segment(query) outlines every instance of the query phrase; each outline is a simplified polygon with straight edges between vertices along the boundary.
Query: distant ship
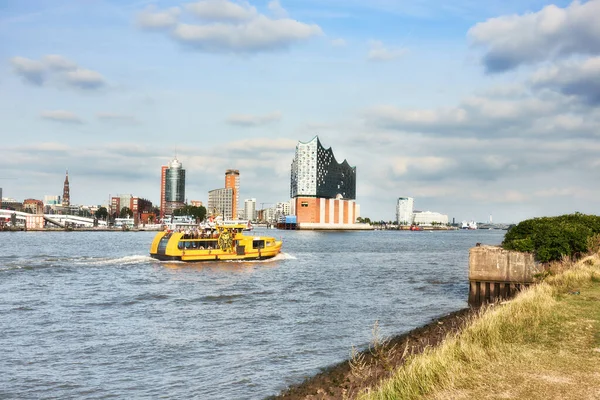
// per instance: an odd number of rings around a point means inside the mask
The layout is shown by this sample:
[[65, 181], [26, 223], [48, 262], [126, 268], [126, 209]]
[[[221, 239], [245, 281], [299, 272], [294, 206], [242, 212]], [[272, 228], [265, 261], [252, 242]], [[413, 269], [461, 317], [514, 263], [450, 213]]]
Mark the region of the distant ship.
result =
[[477, 224], [475, 221], [471, 221], [467, 222], [468, 221], [463, 221], [462, 224], [461, 229], [474, 230], [479, 229], [477, 228]]

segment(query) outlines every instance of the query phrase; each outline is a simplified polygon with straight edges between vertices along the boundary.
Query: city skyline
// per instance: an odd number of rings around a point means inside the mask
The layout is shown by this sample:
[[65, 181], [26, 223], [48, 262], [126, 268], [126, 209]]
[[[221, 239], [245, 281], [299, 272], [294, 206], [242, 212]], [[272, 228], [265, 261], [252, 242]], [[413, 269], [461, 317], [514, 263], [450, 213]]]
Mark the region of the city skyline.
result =
[[578, 212], [597, 214], [600, 191], [598, 167], [600, 112], [600, 35], [593, 16], [600, 14], [600, 0], [582, 2], [530, 0], [480, 3], [463, 0], [451, 4], [430, 0], [410, 3], [375, 1], [175, 1], [101, 0], [94, 2], [8, 1], [0, 12], [0, 89], [0, 114], [4, 144], [0, 172], [3, 196], [21, 199], [60, 195], [68, 164], [72, 204], [103, 204], [111, 193], [134, 193], [159, 204], [160, 167], [177, 155], [186, 168], [186, 198], [207, 201], [209, 190], [222, 186], [222, 172], [233, 167], [244, 174], [238, 199], [258, 198], [258, 203], [277, 203], [289, 198], [290, 161], [298, 140], [317, 135], [341, 160], [348, 159], [357, 167], [356, 190], [362, 216], [377, 220], [394, 220], [397, 197], [415, 197], [419, 209], [439, 211], [452, 219], [486, 221], [491, 213], [498, 222], [516, 222], [530, 217]]

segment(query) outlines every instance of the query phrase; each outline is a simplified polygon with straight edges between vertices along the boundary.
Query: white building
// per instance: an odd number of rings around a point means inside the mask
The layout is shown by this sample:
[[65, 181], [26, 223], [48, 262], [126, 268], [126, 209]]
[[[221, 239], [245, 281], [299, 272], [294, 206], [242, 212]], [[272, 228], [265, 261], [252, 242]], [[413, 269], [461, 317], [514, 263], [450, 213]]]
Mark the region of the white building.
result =
[[208, 207], [207, 211], [208, 215], [213, 216], [222, 216], [224, 220], [231, 220], [233, 217], [232, 212], [233, 208], [232, 207], [234, 196], [234, 188], [221, 188], [209, 191], [208, 202]]
[[255, 197], [250, 199], [246, 199], [244, 203], [244, 213], [245, 219], [252, 221], [255, 221], [257, 217], [256, 208], [256, 201]]
[[61, 195], [45, 195], [44, 198], [44, 205], [47, 206], [58, 205], [62, 205]]
[[277, 216], [278, 215], [292, 215], [292, 212], [291, 201], [287, 201], [289, 202], [280, 202], [276, 203], [275, 207]]
[[400, 197], [397, 202], [396, 211], [396, 220], [399, 225], [410, 225], [413, 223], [414, 205], [414, 198], [408, 197]]
[[420, 225], [444, 225], [448, 224], [448, 216], [437, 212], [425, 211], [419, 211], [414, 213], [414, 223]]

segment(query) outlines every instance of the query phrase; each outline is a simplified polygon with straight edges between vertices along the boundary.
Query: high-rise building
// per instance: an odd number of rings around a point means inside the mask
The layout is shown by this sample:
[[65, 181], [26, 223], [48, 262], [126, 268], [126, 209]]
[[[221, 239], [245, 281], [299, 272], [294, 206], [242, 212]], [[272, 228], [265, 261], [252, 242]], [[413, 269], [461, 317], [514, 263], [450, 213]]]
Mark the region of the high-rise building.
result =
[[160, 214], [159, 216], [161, 220], [165, 215], [166, 205], [166, 172], [168, 168], [168, 166], [161, 166], [161, 179], [160, 200]]
[[68, 175], [68, 171], [67, 169], [63, 189], [63, 194], [62, 203], [63, 207], [68, 207], [70, 204], [70, 189]]
[[244, 203], [244, 214], [246, 219], [252, 221], [256, 220], [257, 215], [256, 214], [256, 200], [257, 199], [254, 198], [250, 199], [246, 199]]
[[399, 197], [397, 201], [396, 212], [396, 220], [399, 225], [411, 225], [414, 221], [414, 199], [410, 197]]
[[166, 215], [172, 215], [173, 211], [184, 206], [185, 204], [185, 168], [184, 170], [180, 161], [175, 158], [166, 166], [162, 166], [161, 171], [161, 219]]
[[229, 169], [225, 171], [225, 188], [233, 189], [233, 196], [232, 207], [231, 211], [232, 219], [237, 219], [237, 208], [239, 204], [240, 175], [239, 170]]
[[290, 194], [292, 198], [292, 211], [296, 216], [301, 230], [303, 223], [307, 228], [310, 224], [325, 225], [324, 229], [331, 228], [331, 225], [354, 224], [359, 215], [359, 208], [354, 200], [356, 196], [356, 167], [351, 167], [345, 159], [341, 164], [337, 162], [330, 147], [326, 150], [321, 144], [317, 135], [310, 141], [305, 143], [299, 142], [296, 147], [295, 157], [291, 165], [291, 185]]
[[208, 200], [208, 207], [207, 211], [208, 215], [213, 216], [221, 216], [225, 220], [233, 220], [232, 211], [232, 205], [234, 197], [234, 189], [230, 188], [220, 188], [209, 191]]

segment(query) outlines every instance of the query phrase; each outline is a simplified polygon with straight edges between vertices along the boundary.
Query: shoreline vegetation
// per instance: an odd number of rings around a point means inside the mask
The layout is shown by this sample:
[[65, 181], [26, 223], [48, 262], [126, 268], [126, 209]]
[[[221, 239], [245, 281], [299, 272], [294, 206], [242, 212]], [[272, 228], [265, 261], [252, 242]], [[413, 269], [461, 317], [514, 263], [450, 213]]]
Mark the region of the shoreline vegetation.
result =
[[548, 265], [548, 272], [541, 282], [519, 293], [515, 298], [476, 309], [464, 309], [433, 321], [425, 326], [390, 339], [380, 339], [375, 325], [370, 347], [362, 352], [351, 351], [349, 359], [333, 366], [299, 384], [290, 387], [271, 399], [358, 399], [362, 400], [427, 399], [529, 399], [600, 398], [600, 255], [596, 253], [578, 261], [562, 260]]
[[291, 386], [270, 399], [349, 399], [372, 400], [413, 399], [529, 399], [600, 398], [600, 217], [574, 214], [565, 216], [524, 221], [507, 234], [503, 245], [514, 246], [534, 253], [538, 261], [544, 260], [544, 272], [538, 276], [536, 284], [520, 292], [514, 298], [480, 307], [461, 310], [435, 320], [424, 326], [392, 338], [381, 338], [377, 324], [373, 327], [372, 339], [367, 349], [360, 352], [352, 347], [348, 360], [332, 366], [299, 384]]

